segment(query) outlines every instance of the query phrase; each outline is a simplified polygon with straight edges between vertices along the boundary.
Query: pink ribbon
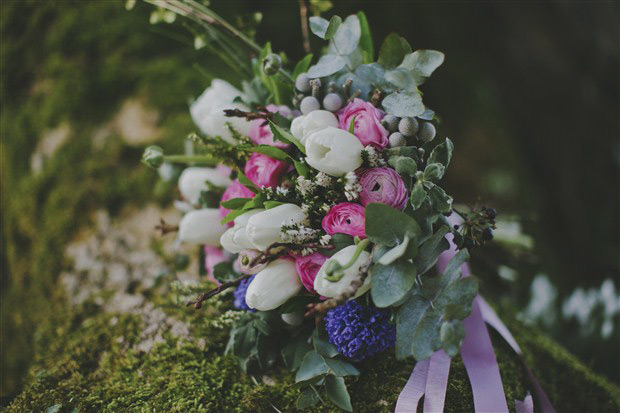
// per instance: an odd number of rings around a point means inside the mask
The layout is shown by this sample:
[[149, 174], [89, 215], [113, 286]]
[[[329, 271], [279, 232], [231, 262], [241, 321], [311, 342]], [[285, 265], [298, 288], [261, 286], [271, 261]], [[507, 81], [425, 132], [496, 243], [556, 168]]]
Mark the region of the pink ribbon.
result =
[[[508, 413], [508, 409], [498, 364], [490, 337], [485, 322], [492, 326], [521, 358], [543, 413], [555, 413], [550, 401], [523, 358], [521, 349], [508, 329], [482, 297], [478, 294], [472, 304], [472, 312], [464, 321], [465, 337], [461, 350], [461, 355], [471, 384], [476, 412]], [[395, 413], [416, 413], [420, 399], [424, 396], [424, 413], [439, 412], [443, 411], [450, 367], [450, 358], [440, 349], [432, 355], [429, 359], [417, 362], [411, 376], [399, 396], [395, 409]], [[452, 241], [452, 235], [448, 233], [447, 237], [451, 248], [440, 255], [437, 265], [439, 272], [443, 271], [449, 261], [456, 253], [456, 247]], [[529, 393], [523, 401], [515, 400], [516, 413], [533, 413], [534, 406], [532, 397]], [[466, 262], [461, 268], [463, 277], [471, 275], [469, 267]], [[452, 224], [458, 223], [458, 218], [453, 216], [449, 219]]]

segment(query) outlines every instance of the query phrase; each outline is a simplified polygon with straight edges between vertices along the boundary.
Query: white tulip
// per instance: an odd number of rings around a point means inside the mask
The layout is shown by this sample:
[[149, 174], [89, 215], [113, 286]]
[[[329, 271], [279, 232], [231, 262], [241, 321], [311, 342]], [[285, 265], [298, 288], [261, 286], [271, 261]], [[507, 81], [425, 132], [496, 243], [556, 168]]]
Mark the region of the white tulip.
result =
[[[360, 266], [366, 262], [370, 256], [369, 252], [362, 251], [355, 262], [352, 266], [344, 270], [344, 275], [340, 280], [333, 282], [326, 279], [326, 267], [333, 259], [343, 266], [348, 263], [355, 253], [357, 246], [351, 245], [339, 251], [323, 264], [316, 277], [314, 283], [314, 289], [321, 295], [327, 297], [336, 297], [351, 285], [351, 282], [358, 276]], [[357, 291], [353, 298], [357, 298], [364, 293], [370, 288], [370, 275], [368, 275], [363, 284]]]
[[339, 122], [336, 116], [331, 112], [324, 110], [317, 110], [309, 113], [308, 115], [300, 116], [294, 119], [291, 125], [291, 132], [295, 137], [299, 139], [302, 144], [304, 144], [306, 139], [311, 133], [330, 127], [339, 127]]
[[251, 216], [247, 223], [246, 230], [246, 235], [249, 240], [258, 250], [265, 251], [271, 244], [283, 241], [281, 229], [282, 225], [295, 223], [298, 224], [306, 220], [306, 215], [299, 206], [292, 204], [283, 204]]
[[222, 187], [226, 187], [232, 184], [232, 182], [226, 174], [214, 168], [198, 167], [189, 167], [184, 169], [179, 178], [179, 190], [184, 199], [194, 205], [198, 203], [200, 198], [201, 192], [208, 190], [207, 181], [216, 186]]
[[225, 226], [221, 224], [221, 219], [219, 213], [219, 209], [215, 208], [208, 208], [191, 211], [184, 215], [179, 225], [178, 238], [184, 242], [198, 244], [203, 244], [216, 247], [220, 247], [220, 238], [226, 230]]
[[299, 293], [302, 288], [302, 284], [296, 271], [296, 267], [293, 261], [286, 259], [278, 259], [268, 264], [264, 269], [256, 274], [256, 276], [247, 288], [246, 297], [246, 303], [249, 307], [262, 311], [268, 311], [276, 308], [283, 304], [289, 299]]
[[362, 165], [362, 161], [361, 152], [364, 148], [358, 139], [350, 133], [344, 130], [333, 127], [327, 127], [327, 128], [314, 132], [308, 136], [305, 142], [306, 156], [306, 160], [309, 165], [318, 170], [332, 176], [339, 177], [358, 168]]
[[254, 209], [239, 216], [234, 219], [234, 226], [223, 233], [220, 239], [221, 246], [227, 251], [233, 254], [238, 253], [245, 249], [254, 249], [254, 246], [247, 237], [245, 228], [250, 217], [265, 210], [263, 209]]
[[237, 131], [243, 135], [247, 135], [249, 131], [250, 123], [243, 118], [233, 117], [226, 117], [224, 113], [224, 109], [238, 109], [246, 111], [250, 109], [241, 103], [233, 102], [236, 97], [242, 96], [241, 92], [224, 80], [218, 79], [214, 79], [211, 84], [190, 106], [190, 112], [193, 120], [203, 133], [210, 136], [220, 136], [226, 141], [232, 144], [236, 143], [232, 136], [230, 130], [226, 127], [226, 123], [230, 123]]

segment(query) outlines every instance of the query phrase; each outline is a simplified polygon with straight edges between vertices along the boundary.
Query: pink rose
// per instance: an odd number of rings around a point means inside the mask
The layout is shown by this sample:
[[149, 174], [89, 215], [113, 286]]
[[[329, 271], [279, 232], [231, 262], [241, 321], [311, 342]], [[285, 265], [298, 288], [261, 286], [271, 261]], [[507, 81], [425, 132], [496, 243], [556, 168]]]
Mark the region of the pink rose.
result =
[[273, 188], [278, 185], [280, 177], [287, 168], [287, 164], [283, 161], [277, 160], [265, 155], [254, 152], [246, 163], [244, 172], [248, 179], [260, 188], [264, 186]]
[[[280, 148], [286, 148], [290, 145], [280, 141], [274, 141], [272, 133], [268, 122], [264, 119], [256, 119], [251, 122], [250, 126], [249, 135], [252, 141], [257, 144], [262, 144], [274, 146]], [[271, 104], [265, 108], [272, 113], [279, 113], [283, 116], [288, 117], [292, 116], [291, 110], [285, 106], [278, 106]]]
[[[243, 185], [236, 178], [233, 182], [233, 184], [227, 187], [222, 196], [220, 202], [223, 202], [235, 198], [254, 198], [254, 193]], [[223, 218], [232, 210], [227, 209], [220, 205], [219, 209], [221, 218]], [[227, 226], [233, 226], [233, 222], [229, 222]]]
[[302, 283], [309, 292], [316, 294], [314, 287], [314, 281], [318, 272], [328, 257], [318, 252], [313, 253], [313, 254], [305, 256], [300, 256], [296, 257], [296, 268]]
[[370, 203], [381, 203], [386, 204], [394, 208], [401, 210], [406, 206], [408, 196], [406, 187], [400, 175], [394, 169], [386, 167], [363, 169], [359, 175], [359, 181], [362, 188], [360, 195], [360, 203], [365, 206]]
[[355, 116], [354, 134], [364, 146], [372, 145], [378, 149], [384, 149], [388, 144], [388, 132], [380, 123], [383, 116], [383, 112], [375, 107], [370, 103], [357, 98], [354, 101], [343, 108], [337, 113], [339, 118], [340, 128], [348, 131], [351, 123]]
[[365, 224], [364, 207], [360, 204], [348, 202], [342, 202], [332, 207], [322, 221], [322, 228], [330, 235], [337, 233], [341, 233], [362, 238], [366, 238], [365, 229]]
[[216, 265], [229, 259], [229, 255], [223, 250], [219, 248], [210, 246], [204, 246], [205, 260], [205, 267], [208, 275], [208, 279], [214, 282], [218, 285], [221, 283], [215, 279], [214, 274], [214, 268]]

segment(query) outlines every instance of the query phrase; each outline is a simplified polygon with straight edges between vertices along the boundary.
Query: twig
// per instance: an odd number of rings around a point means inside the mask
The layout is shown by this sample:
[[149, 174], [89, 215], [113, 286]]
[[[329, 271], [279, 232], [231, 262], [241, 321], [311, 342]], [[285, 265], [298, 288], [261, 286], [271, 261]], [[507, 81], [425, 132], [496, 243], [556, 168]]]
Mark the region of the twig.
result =
[[309, 32], [307, 12], [307, 8], [306, 4], [304, 0], [299, 0], [300, 14], [301, 22], [301, 26], [303, 41], [303, 46], [305, 53], [309, 54], [311, 52], [309, 36]]
[[238, 286], [242, 281], [252, 276], [253, 275], [244, 275], [236, 279], [222, 284], [216, 288], [210, 291], [202, 293], [200, 295], [196, 301], [191, 301], [186, 304], [187, 306], [194, 305], [195, 309], [200, 309], [204, 301], [224, 291], [229, 288]]
[[274, 114], [274, 113], [267, 111], [268, 110], [255, 112], [247, 111], [243, 111], [239, 109], [225, 109], [224, 112], [226, 117], [237, 117], [244, 118], [249, 121], [260, 119], [271, 120]]
[[156, 229], [161, 231], [161, 236], [163, 236], [169, 233], [178, 231], [180, 226], [176, 225], [171, 225], [165, 222], [164, 218], [160, 218], [160, 224], [154, 227]]

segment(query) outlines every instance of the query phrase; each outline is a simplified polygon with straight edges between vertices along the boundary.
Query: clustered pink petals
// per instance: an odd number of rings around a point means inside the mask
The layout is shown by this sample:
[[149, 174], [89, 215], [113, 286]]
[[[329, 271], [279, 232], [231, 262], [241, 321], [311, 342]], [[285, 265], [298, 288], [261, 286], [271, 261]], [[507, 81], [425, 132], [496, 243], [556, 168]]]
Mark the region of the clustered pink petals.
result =
[[316, 294], [314, 287], [314, 280], [321, 267], [328, 257], [318, 252], [313, 253], [313, 254], [305, 256], [300, 256], [296, 257], [296, 269], [302, 283], [309, 292]]
[[322, 228], [330, 235], [338, 233], [347, 234], [353, 236], [357, 236], [361, 238], [366, 238], [365, 229], [365, 224], [364, 207], [360, 204], [348, 202], [342, 202], [332, 207], [322, 221]]
[[364, 146], [371, 145], [379, 149], [385, 148], [388, 144], [388, 132], [381, 124], [381, 120], [384, 115], [382, 111], [376, 108], [370, 103], [357, 98], [354, 101], [343, 108], [337, 113], [341, 129], [348, 130], [352, 121], [354, 120], [354, 134]]
[[269, 187], [274, 188], [278, 185], [281, 175], [287, 170], [287, 165], [284, 161], [277, 160], [265, 155], [257, 153], [253, 153], [245, 165], [244, 172], [248, 179], [260, 188], [263, 187]]
[[[257, 144], [261, 144], [273, 146], [280, 148], [287, 148], [289, 144], [279, 141], [274, 141], [274, 138], [268, 123], [265, 119], [256, 119], [251, 122], [250, 126], [249, 135], [252, 141]], [[273, 113], [279, 113], [283, 116], [288, 117], [292, 116], [291, 110], [285, 106], [278, 106], [271, 104], [266, 106], [267, 110]]]
[[381, 203], [386, 204], [400, 210], [404, 209], [407, 203], [408, 195], [405, 185], [401, 177], [394, 169], [386, 167], [363, 169], [359, 175], [359, 182], [362, 188], [360, 195], [360, 203], [365, 206], [370, 203]]
[[[255, 195], [252, 191], [247, 188], [236, 179], [233, 182], [233, 184], [227, 187], [222, 196], [220, 202], [223, 202], [235, 198], [251, 198]], [[220, 205], [219, 209], [221, 218], [224, 218], [231, 210], [224, 207]], [[232, 222], [227, 225], [231, 226], [234, 224]]]

